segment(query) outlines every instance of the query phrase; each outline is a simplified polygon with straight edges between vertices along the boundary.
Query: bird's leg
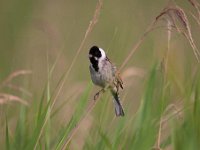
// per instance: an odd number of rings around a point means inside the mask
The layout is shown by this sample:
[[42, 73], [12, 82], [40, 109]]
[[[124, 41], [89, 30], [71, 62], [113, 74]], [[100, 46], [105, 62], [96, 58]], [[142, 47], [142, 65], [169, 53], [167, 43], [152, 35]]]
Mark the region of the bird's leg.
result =
[[98, 99], [100, 93], [104, 93], [105, 91], [103, 87], [101, 90], [97, 92], [94, 96], [94, 100]]

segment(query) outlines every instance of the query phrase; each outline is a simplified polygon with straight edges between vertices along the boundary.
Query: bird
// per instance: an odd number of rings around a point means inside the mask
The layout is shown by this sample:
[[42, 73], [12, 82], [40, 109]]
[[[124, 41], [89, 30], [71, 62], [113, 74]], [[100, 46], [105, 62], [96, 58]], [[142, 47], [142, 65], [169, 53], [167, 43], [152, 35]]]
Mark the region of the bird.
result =
[[89, 56], [90, 64], [89, 68], [92, 82], [93, 82], [93, 84], [98, 86], [102, 88], [95, 96], [94, 99], [102, 92], [106, 91], [107, 89], [110, 90], [111, 94], [112, 94], [115, 107], [115, 112], [116, 116], [124, 116], [125, 114], [122, 106], [120, 102], [119, 92], [119, 88], [123, 89], [123, 83], [118, 71], [116, 67], [110, 60], [103, 49], [98, 47], [99, 46], [92, 46], [89, 51]]

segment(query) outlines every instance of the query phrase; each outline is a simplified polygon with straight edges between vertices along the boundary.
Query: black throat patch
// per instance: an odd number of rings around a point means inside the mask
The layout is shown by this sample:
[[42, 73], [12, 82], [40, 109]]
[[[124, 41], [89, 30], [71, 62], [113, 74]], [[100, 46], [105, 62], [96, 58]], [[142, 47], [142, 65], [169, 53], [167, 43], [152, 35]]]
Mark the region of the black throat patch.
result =
[[91, 57], [90, 60], [91, 63], [96, 72], [98, 72], [99, 69], [98, 64], [98, 60], [94, 60], [96, 59], [93, 57]]

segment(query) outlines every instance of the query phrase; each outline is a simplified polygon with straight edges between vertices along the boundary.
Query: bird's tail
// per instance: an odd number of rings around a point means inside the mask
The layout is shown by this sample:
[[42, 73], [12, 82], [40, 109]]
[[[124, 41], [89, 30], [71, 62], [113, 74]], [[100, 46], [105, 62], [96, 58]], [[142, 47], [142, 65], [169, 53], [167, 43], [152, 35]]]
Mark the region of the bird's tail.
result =
[[125, 114], [122, 106], [120, 102], [120, 98], [118, 92], [117, 92], [113, 90], [111, 90], [112, 95], [113, 95], [115, 107], [115, 112], [116, 116], [124, 116]]

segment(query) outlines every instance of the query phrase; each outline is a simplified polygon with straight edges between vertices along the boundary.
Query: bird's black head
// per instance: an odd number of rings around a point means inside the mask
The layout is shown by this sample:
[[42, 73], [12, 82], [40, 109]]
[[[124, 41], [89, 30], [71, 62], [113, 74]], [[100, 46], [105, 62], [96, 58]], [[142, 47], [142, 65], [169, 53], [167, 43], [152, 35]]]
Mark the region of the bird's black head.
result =
[[89, 58], [92, 65], [94, 69], [98, 72], [99, 69], [98, 64], [99, 59], [102, 55], [100, 50], [99, 47], [95, 46], [94, 46], [90, 48], [89, 54]]
[[91, 47], [91, 48], [89, 52], [90, 57], [96, 57], [97, 59], [101, 57], [102, 55], [100, 50], [99, 47], [95, 46]]

